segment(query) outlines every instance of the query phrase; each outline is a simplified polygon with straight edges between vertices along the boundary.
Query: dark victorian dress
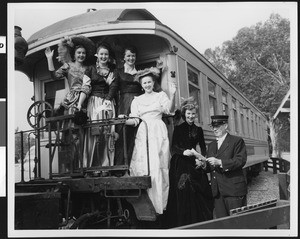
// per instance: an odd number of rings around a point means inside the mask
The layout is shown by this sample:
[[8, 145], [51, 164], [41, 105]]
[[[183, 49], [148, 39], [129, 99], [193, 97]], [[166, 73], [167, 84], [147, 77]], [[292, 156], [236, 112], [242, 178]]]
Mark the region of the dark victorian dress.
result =
[[[114, 99], [118, 89], [118, 80], [116, 79], [109, 84], [107, 82], [108, 75], [111, 73], [114, 73], [114, 66], [110, 65], [105, 71], [101, 71], [99, 67], [92, 65], [87, 69], [85, 73], [88, 78], [91, 79], [91, 92], [88, 99], [87, 110], [87, 114], [90, 121], [97, 121], [109, 118], [115, 118], [115, 109], [113, 99]], [[110, 137], [108, 141], [104, 133], [107, 129], [111, 134], [115, 131], [115, 126], [111, 125], [106, 128], [102, 127], [93, 127], [87, 130], [86, 135], [86, 145], [84, 153], [84, 167], [99, 166], [112, 166], [114, 157], [114, 151], [111, 146]], [[105, 99], [111, 101], [111, 111], [108, 111], [103, 107]]]
[[[124, 72], [124, 67], [117, 69], [115, 78], [118, 78], [119, 86], [119, 92], [118, 96], [116, 100], [117, 104], [117, 115], [123, 114], [129, 116], [131, 103], [134, 97], [142, 94], [142, 88], [139, 82], [134, 81], [134, 75], [129, 74]], [[123, 134], [123, 125], [117, 125], [117, 132], [119, 135], [119, 139], [116, 143], [116, 147], [115, 162], [116, 165], [122, 165], [125, 163], [124, 160]], [[138, 128], [129, 126], [130, 127], [126, 127], [126, 134], [127, 152], [128, 162], [130, 163], [131, 158], [134, 145], [136, 130]]]
[[175, 127], [173, 136], [172, 147], [172, 156], [170, 164], [169, 176], [170, 182], [169, 194], [166, 214], [167, 218], [167, 227], [171, 228], [212, 219], [213, 201], [211, 189], [206, 172], [200, 167], [196, 169], [195, 158], [194, 156], [184, 156], [183, 153], [186, 149], [195, 149], [198, 143], [201, 149], [201, 153], [204, 157], [206, 154], [206, 147], [202, 128], [195, 125], [195, 124], [190, 125], [185, 122], [180, 125]]

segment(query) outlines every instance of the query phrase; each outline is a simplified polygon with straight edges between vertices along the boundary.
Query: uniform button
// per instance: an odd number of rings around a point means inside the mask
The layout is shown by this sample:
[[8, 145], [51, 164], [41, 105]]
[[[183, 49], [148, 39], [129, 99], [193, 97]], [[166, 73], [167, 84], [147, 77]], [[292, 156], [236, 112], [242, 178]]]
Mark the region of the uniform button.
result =
[[217, 177], [212, 177], [215, 179]]

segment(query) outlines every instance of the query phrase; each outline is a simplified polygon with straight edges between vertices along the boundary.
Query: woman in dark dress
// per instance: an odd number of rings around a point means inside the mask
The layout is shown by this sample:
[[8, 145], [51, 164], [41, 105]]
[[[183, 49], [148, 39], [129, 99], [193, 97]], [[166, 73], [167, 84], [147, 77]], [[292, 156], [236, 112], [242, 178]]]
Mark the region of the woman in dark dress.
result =
[[[196, 106], [192, 101], [192, 97], [184, 101], [181, 108], [181, 115], [184, 121], [183, 123], [175, 127], [173, 136], [172, 147], [172, 156], [170, 164], [169, 175], [170, 182], [169, 193], [166, 215], [167, 227], [171, 228], [203, 221], [213, 219], [213, 199], [211, 189], [205, 169], [206, 165], [204, 156], [206, 155], [206, 147], [202, 128], [195, 125], [194, 122], [196, 114]], [[199, 144], [202, 153], [198, 153], [195, 149], [197, 144]]]
[[[123, 115], [129, 116], [131, 103], [134, 97], [142, 94], [142, 88], [139, 82], [133, 80], [137, 72], [135, 65], [137, 52], [136, 48], [132, 46], [129, 46], [124, 49], [124, 66], [116, 70], [116, 77], [119, 83], [119, 95], [117, 101], [117, 115], [120, 117], [125, 116]], [[125, 163], [124, 160], [123, 132], [123, 125], [117, 125], [117, 132], [119, 135], [119, 139], [116, 143], [115, 165], [122, 165]], [[126, 127], [126, 134], [127, 152], [128, 162], [130, 161], [134, 145], [134, 139], [136, 132], [136, 128], [132, 127]]]
[[[101, 43], [98, 47], [96, 52], [97, 60], [96, 64], [89, 67], [85, 72], [84, 78], [91, 80], [91, 92], [88, 98], [87, 113], [89, 120], [94, 121], [112, 118], [116, 117], [115, 105], [114, 104], [114, 99], [117, 93], [118, 87], [118, 83], [114, 73], [115, 68], [114, 64], [111, 64], [112, 52], [111, 47], [106, 43]], [[113, 166], [114, 152], [110, 147], [112, 138], [110, 136], [109, 140], [102, 140], [105, 137], [103, 128], [93, 127], [91, 129], [87, 130], [84, 154], [84, 167], [99, 166]], [[113, 136], [115, 131], [115, 126], [113, 125], [106, 129]]]

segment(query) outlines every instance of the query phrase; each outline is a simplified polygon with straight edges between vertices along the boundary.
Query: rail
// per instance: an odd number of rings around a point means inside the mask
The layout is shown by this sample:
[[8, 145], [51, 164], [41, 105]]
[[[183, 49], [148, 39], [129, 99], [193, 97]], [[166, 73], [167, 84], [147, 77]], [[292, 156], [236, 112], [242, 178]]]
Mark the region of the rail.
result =
[[[25, 164], [24, 160], [26, 156], [26, 154], [24, 151], [25, 148], [24, 143], [26, 143], [26, 140], [25, 142], [24, 138], [27, 137], [27, 143], [28, 153], [29, 173], [29, 177], [31, 180], [31, 160], [32, 160], [30, 151], [31, 147], [35, 145], [35, 143], [33, 144], [32, 145], [30, 141], [30, 137], [33, 133], [34, 137], [34, 141], [38, 140], [37, 139], [36, 130], [25, 130], [27, 131], [23, 131], [15, 132], [15, 135], [20, 135], [20, 154], [21, 174], [21, 182], [24, 182], [24, 170], [25, 172], [24, 165]], [[36, 178], [38, 177], [37, 172], [37, 166], [38, 162], [36, 148], [35, 150], [35, 154], [33, 159], [34, 161], [34, 178]], [[44, 131], [45, 133], [45, 130], [41, 130]]]
[[[52, 165], [55, 153], [57, 146], [59, 150], [61, 142], [61, 138], [60, 133], [62, 130], [62, 125], [65, 124], [70, 125], [74, 118], [74, 115], [64, 115], [60, 116], [46, 118], [46, 122], [48, 125], [48, 136], [49, 144], [48, 142], [49, 152], [49, 178], [52, 179], [53, 175], [52, 169]], [[83, 161], [83, 145], [85, 136], [84, 135], [86, 130], [95, 127], [101, 128], [102, 127], [120, 124], [125, 124], [126, 120], [131, 118], [130, 116], [125, 118], [114, 118], [98, 120], [90, 121], [84, 124], [80, 125], [75, 125], [66, 127], [66, 130], [71, 131], [69, 130], [76, 129], [79, 131], [79, 140], [80, 144], [79, 146], [80, 150], [80, 155], [79, 160], [80, 164], [79, 173], [78, 170], [75, 172], [71, 164], [71, 174], [75, 174], [82, 175], [84, 174]], [[141, 120], [141, 122], [145, 124], [146, 132], [146, 149], [148, 172], [148, 177], [150, 174], [149, 149], [148, 135], [148, 131], [147, 124], [144, 120], [138, 117], [134, 117], [132, 118], [137, 118]], [[126, 132], [124, 126], [123, 131], [124, 153], [125, 164], [128, 169], [128, 164], [126, 144]], [[55, 133], [55, 138], [53, 144], [52, 135], [53, 130]], [[56, 123], [56, 128], [54, 131], [52, 125], [54, 123]], [[86, 170], [92, 169], [89, 166]], [[121, 169], [119, 165], [117, 169]], [[103, 167], [98, 167], [99, 170]]]

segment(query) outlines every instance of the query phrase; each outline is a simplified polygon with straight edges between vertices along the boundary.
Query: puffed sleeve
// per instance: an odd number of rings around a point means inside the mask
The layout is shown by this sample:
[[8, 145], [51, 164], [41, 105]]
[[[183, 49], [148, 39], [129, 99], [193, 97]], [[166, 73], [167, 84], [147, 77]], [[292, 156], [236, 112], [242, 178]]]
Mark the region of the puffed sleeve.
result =
[[83, 76], [83, 81], [81, 91], [85, 93], [88, 96], [91, 92], [91, 78], [86, 75]]
[[96, 72], [96, 69], [94, 65], [90, 65], [92, 66], [88, 66], [87, 69], [86, 69], [84, 74], [86, 75], [84, 76], [90, 77], [88, 78], [92, 79], [92, 75], [95, 70]]
[[51, 76], [54, 80], [58, 80], [65, 79], [67, 77], [69, 69], [69, 65], [68, 63], [64, 63], [59, 69], [55, 71], [51, 71]]
[[82, 84], [81, 91], [85, 93], [88, 97], [90, 95], [91, 91], [91, 86], [92, 76], [94, 73], [96, 69], [95, 69], [93, 65], [90, 66], [89, 65], [85, 71], [82, 81], [83, 81]]
[[160, 91], [162, 92], [159, 92], [159, 100], [161, 107], [161, 109], [162, 113], [166, 114], [170, 114], [170, 101], [167, 95], [164, 91]]
[[[131, 113], [128, 115], [131, 117], [137, 117], [141, 116], [139, 115], [138, 104], [136, 96], [132, 101], [131, 106]], [[137, 118], [132, 120], [136, 121], [134, 122], [135, 124], [135, 126], [139, 124], [140, 120]]]

